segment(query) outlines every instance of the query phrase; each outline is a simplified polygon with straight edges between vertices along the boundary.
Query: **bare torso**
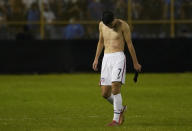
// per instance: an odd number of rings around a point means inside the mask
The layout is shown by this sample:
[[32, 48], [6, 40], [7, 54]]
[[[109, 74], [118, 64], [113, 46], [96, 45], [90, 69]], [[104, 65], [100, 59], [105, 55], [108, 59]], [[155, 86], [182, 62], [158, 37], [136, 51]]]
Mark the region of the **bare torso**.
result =
[[104, 46], [105, 48], [104, 53], [111, 53], [124, 51], [124, 39], [122, 29], [121, 27], [122, 21], [121, 21], [117, 19], [115, 19], [115, 26], [116, 24], [115, 28], [111, 28], [107, 26], [102, 23], [101, 31], [102, 31], [104, 42]]
[[93, 68], [96, 72], [98, 69], [97, 70], [98, 61], [99, 57], [103, 49], [103, 47], [105, 48], [104, 53], [111, 53], [124, 51], [124, 45], [126, 41], [127, 45], [127, 46], [131, 55], [133, 62], [134, 67], [136, 71], [141, 71], [141, 66], [138, 62], [135, 51], [134, 47], [131, 40], [131, 34], [129, 26], [125, 21], [118, 19], [114, 19], [113, 22], [106, 26], [103, 22], [100, 22], [99, 27], [99, 42], [98, 42], [96, 54], [95, 59], [93, 64]]

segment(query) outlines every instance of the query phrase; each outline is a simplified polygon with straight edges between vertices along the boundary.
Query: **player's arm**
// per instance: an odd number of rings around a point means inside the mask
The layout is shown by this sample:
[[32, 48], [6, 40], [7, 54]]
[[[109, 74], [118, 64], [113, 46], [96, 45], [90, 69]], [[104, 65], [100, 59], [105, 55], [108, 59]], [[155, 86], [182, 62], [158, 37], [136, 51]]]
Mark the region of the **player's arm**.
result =
[[122, 28], [124, 37], [128, 47], [130, 53], [133, 61], [134, 69], [137, 71], [141, 71], [141, 66], [138, 61], [137, 58], [135, 50], [133, 44], [132, 45], [131, 34], [130, 29], [128, 24], [124, 22], [123, 21]]
[[93, 64], [93, 68], [96, 72], [98, 69], [97, 70], [98, 60], [103, 49], [104, 45], [104, 41], [102, 32], [101, 27], [102, 25], [100, 21], [99, 28], [99, 39], [96, 52], [95, 58]]

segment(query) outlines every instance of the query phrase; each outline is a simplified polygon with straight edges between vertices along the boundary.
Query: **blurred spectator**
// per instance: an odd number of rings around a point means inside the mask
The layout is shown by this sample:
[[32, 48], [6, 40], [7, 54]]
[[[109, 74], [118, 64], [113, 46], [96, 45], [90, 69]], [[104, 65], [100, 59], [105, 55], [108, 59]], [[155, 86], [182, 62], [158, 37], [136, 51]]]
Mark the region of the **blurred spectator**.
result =
[[64, 6], [62, 7], [63, 9], [62, 11], [64, 15], [65, 20], [69, 20], [71, 17], [72, 16], [78, 17], [76, 18], [79, 20], [85, 20], [86, 16], [87, 18], [86, 6], [87, 2], [86, 4], [86, 0], [69, 0], [71, 1], [67, 0], [64, 0]]
[[39, 7], [39, 8], [41, 12], [44, 4], [45, 4], [49, 6], [49, 2], [53, 0], [37, 0]]
[[133, 0], [132, 3], [132, 15], [133, 19], [139, 19], [141, 16], [142, 7], [141, 4], [141, 0]]
[[10, 2], [7, 0], [1, 0], [0, 3], [0, 5], [6, 15], [6, 18], [8, 21], [11, 16], [11, 11]]
[[8, 38], [7, 27], [6, 23], [7, 19], [6, 10], [4, 7], [4, 4], [1, 0], [0, 7], [0, 39], [7, 39]]
[[26, 9], [30, 9], [32, 4], [38, 1], [36, 0], [22, 0], [22, 2], [25, 6]]
[[163, 15], [162, 13], [163, 17], [162, 15], [163, 19], [168, 19], [170, 16], [170, 2], [172, 1], [168, 0], [163, 0], [163, 5], [164, 3], [163, 9], [163, 13], [162, 11]]
[[0, 4], [0, 22], [1, 22], [5, 21], [7, 17], [7, 13], [6, 9], [4, 5], [4, 2], [1, 1]]
[[100, 2], [100, 0], [92, 0], [92, 2], [90, 2], [89, 6], [88, 4], [88, 9], [89, 17], [94, 20], [100, 20], [101, 18], [101, 17], [103, 10], [103, 6]]
[[70, 14], [70, 18], [72, 16], [74, 16], [79, 19], [84, 19], [82, 18], [83, 16], [83, 12], [80, 6], [78, 5], [80, 5], [80, 1], [75, 0], [71, 0], [69, 4], [70, 4], [68, 10], [68, 14]]
[[56, 38], [56, 34], [57, 35], [55, 31], [54, 25], [52, 25], [53, 21], [56, 19], [55, 16], [54, 12], [51, 10], [47, 4], [44, 4], [44, 9], [43, 16], [45, 20], [46, 24], [45, 27], [45, 31], [47, 38], [53, 39]]
[[114, 12], [116, 17], [120, 19], [126, 20], [127, 18], [127, 2], [126, 4], [125, 0], [117, 0], [115, 4], [116, 6], [115, 7], [115, 11]]
[[55, 16], [54, 12], [51, 10], [47, 4], [44, 4], [44, 10], [43, 15], [45, 20], [47, 24], [50, 24], [56, 19]]
[[192, 17], [192, 0], [184, 0], [182, 1], [181, 10], [181, 19], [191, 19]]
[[33, 33], [35, 34], [33, 35], [39, 36], [39, 33], [38, 35], [37, 30], [39, 30], [39, 25], [32, 23], [35, 22], [40, 22], [40, 12], [38, 6], [38, 4], [37, 3], [33, 3], [30, 9], [28, 10], [27, 15], [27, 19], [29, 30]]
[[84, 35], [84, 31], [85, 33], [83, 26], [80, 24], [74, 24], [74, 23], [76, 20], [75, 16], [74, 18], [73, 16], [70, 20], [70, 24], [65, 27], [63, 31], [64, 40], [65, 39], [79, 39], [83, 37]]
[[175, 7], [175, 9], [174, 14], [176, 19], [182, 18], [181, 17], [181, 11], [182, 1], [180, 0], [176, 0], [174, 1]]
[[39, 11], [37, 3], [33, 3], [31, 7], [28, 11], [27, 15], [27, 19], [29, 24], [29, 28], [33, 28], [33, 24], [30, 24], [30, 22], [39, 22], [40, 18], [40, 11]]
[[63, 14], [64, 8], [64, 0], [49, 0], [49, 7], [52, 11], [53, 13], [54, 11], [54, 14], [56, 18], [57, 19], [61, 19], [57, 17], [63, 16], [64, 12]]
[[25, 10], [24, 12], [25, 6], [22, 2], [21, 0], [9, 0], [9, 2], [11, 10], [11, 15], [10, 19], [13, 20], [17, 20], [15, 21], [21, 20], [19, 21], [24, 20], [25, 20], [25, 16], [24, 18], [25, 14]]
[[68, 3], [67, 5], [68, 1], [66, 4], [65, 2], [69, 0], [48, 0], [48, 4], [47, 2], [43, 3], [49, 5], [49, 7], [52, 11], [53, 13], [54, 11], [54, 14], [57, 20], [66, 20], [65, 16], [70, 14], [67, 14], [66, 6], [67, 7], [68, 7]]
[[152, 20], [150, 19], [154, 20], [161, 19], [163, 18], [163, 14], [162, 11], [163, 13], [163, 9], [164, 3], [163, 5], [163, 0], [143, 0], [142, 2], [141, 0], [142, 9], [141, 14], [141, 18], [143, 19]]
[[34, 3], [38, 3], [40, 11], [42, 8], [42, 4], [48, 4], [48, 6], [50, 2], [51, 4], [53, 0], [22, 0], [22, 2], [25, 6], [26, 9], [30, 9], [31, 7]]
[[87, 1], [85, 0], [78, 0], [77, 3], [79, 7], [81, 12], [78, 12], [79, 16], [79, 19], [82, 20], [87, 20], [88, 13], [87, 12]]

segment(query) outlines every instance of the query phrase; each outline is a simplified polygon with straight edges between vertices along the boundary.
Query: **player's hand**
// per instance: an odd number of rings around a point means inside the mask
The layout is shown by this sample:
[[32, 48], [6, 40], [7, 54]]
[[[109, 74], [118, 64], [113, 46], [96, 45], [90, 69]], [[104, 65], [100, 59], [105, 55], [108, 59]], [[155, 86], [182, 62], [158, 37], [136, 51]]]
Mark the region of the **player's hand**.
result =
[[137, 64], [134, 64], [134, 68], [137, 72], [141, 72], [142, 67], [139, 63], [135, 63]]
[[93, 63], [92, 67], [94, 71], [98, 71], [97, 64], [98, 66], [98, 60], [96, 58]]

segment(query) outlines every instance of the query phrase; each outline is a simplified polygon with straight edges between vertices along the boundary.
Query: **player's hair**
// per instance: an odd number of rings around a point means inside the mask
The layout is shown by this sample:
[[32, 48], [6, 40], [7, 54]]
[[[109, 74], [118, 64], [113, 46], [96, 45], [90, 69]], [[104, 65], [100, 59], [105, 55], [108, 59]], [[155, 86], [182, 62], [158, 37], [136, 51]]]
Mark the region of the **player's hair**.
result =
[[113, 12], [109, 11], [104, 11], [102, 15], [102, 22], [106, 25], [107, 25], [111, 24], [114, 19], [114, 15]]

